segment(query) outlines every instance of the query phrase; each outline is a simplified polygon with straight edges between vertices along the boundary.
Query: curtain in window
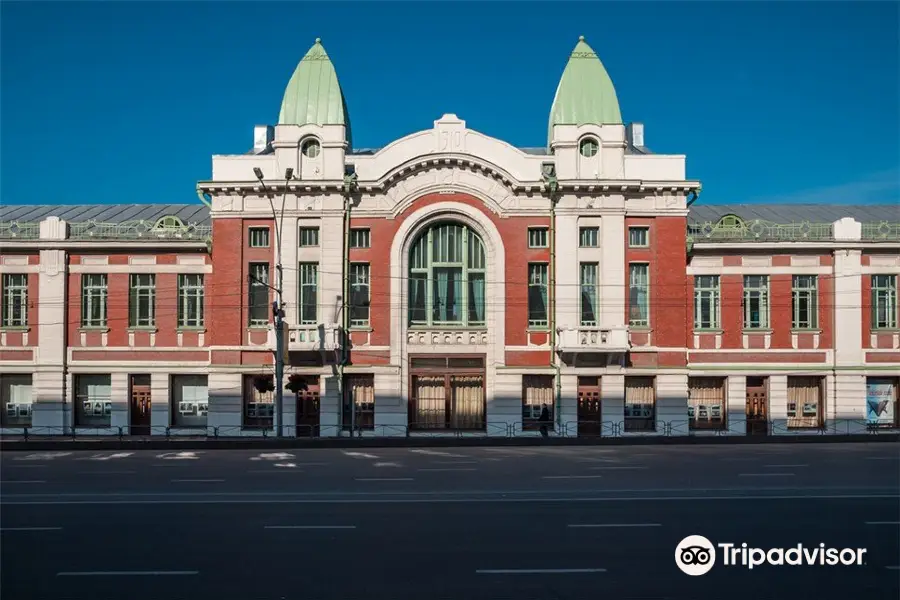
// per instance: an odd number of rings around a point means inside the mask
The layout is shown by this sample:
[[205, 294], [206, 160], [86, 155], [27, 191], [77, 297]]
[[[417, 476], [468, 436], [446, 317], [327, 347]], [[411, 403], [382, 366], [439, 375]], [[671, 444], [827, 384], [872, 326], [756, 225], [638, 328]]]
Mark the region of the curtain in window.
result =
[[655, 429], [655, 383], [653, 377], [626, 377], [625, 404], [625, 431], [646, 431]]
[[451, 376], [451, 398], [452, 402], [451, 427], [462, 429], [481, 429], [485, 428], [484, 415], [484, 382], [482, 376]]
[[415, 425], [420, 428], [442, 428], [446, 425], [445, 412], [446, 408], [445, 387], [445, 378], [441, 376], [415, 376], [414, 381], [414, 392], [416, 400], [416, 420]]
[[473, 274], [469, 275], [469, 319], [470, 323], [483, 323], [485, 320], [485, 282], [483, 274]]
[[822, 423], [821, 388], [821, 379], [816, 377], [788, 377], [788, 399], [787, 406], [788, 428], [819, 427]]
[[690, 427], [711, 427], [720, 426], [724, 423], [725, 407], [725, 391], [724, 380], [719, 378], [693, 377], [689, 381], [688, 415], [690, 422]]
[[447, 304], [449, 292], [449, 273], [444, 269], [434, 269], [434, 276], [433, 303], [433, 318], [435, 321], [446, 322], [448, 313], [447, 308]]
[[523, 383], [524, 392], [523, 399], [523, 419], [536, 421], [540, 416], [543, 405], [547, 406], [550, 412], [552, 425], [554, 410], [554, 401], [553, 376], [534, 375], [536, 376], [523, 376]]
[[348, 390], [352, 399], [352, 404], [356, 413], [355, 424], [357, 428], [364, 429], [374, 429], [374, 423], [375, 398], [374, 389], [374, 377], [370, 375], [356, 375], [348, 378]]

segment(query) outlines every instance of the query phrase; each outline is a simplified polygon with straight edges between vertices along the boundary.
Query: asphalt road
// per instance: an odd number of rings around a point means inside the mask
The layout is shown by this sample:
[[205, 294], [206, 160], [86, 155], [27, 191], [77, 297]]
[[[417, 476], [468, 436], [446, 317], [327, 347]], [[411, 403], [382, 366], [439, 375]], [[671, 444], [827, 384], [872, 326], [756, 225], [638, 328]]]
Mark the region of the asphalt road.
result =
[[[434, 598], [539, 600], [624, 599], [853, 598], [863, 600], [900, 597], [900, 447], [890, 444], [826, 445], [410, 449], [169, 452], [10, 452], [0, 455], [0, 595], [6, 599], [170, 600], [305, 599], [429, 600]], [[703, 535], [715, 543], [747, 543], [749, 547], [865, 548], [864, 564], [857, 566], [724, 566], [720, 552], [709, 574], [693, 578], [679, 571], [674, 560], [676, 544], [689, 535]]]

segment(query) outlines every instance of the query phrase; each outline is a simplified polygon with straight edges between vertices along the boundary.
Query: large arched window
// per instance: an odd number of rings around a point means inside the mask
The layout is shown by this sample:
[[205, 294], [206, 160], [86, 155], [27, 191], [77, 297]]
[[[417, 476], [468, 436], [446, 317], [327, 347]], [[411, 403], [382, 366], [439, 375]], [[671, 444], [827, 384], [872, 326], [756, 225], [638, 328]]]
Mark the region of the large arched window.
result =
[[485, 325], [485, 271], [486, 263], [484, 246], [479, 236], [466, 225], [445, 222], [433, 225], [420, 235], [410, 249], [409, 262], [409, 324], [413, 326], [442, 326], [479, 327]]

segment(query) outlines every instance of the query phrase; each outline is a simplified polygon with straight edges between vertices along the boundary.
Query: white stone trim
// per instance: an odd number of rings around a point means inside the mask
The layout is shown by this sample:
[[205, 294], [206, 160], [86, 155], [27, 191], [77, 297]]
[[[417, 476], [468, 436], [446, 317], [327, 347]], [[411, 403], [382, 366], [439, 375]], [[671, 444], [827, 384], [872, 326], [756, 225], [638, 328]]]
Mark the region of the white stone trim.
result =
[[861, 267], [861, 274], [874, 275], [878, 274], [883, 275], [900, 275], [900, 267], [888, 266], [874, 266], [870, 265]]
[[750, 266], [746, 265], [738, 266], [694, 266], [695, 258], [687, 268], [687, 275], [827, 275], [832, 273], [832, 267], [828, 266]]
[[140, 264], [118, 265], [94, 265], [77, 264], [69, 266], [69, 273], [102, 274], [205, 274], [212, 273], [213, 267], [208, 264]]
[[[40, 265], [14, 265], [5, 263], [0, 265], [0, 274], [10, 274], [33, 273], [40, 273]], [[6, 259], [11, 257], [2, 257]]]

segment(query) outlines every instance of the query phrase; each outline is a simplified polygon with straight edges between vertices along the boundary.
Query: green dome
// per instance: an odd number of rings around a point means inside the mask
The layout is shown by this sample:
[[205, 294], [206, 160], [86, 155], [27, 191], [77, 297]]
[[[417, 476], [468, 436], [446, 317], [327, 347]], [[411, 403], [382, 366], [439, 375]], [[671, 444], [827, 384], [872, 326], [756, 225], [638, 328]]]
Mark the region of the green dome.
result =
[[286, 88], [281, 106], [278, 124], [305, 125], [309, 124], [324, 125], [344, 125], [346, 129], [346, 141], [352, 145], [350, 122], [345, 100], [333, 65], [318, 37], [314, 44], [298, 64]]
[[548, 145], [552, 137], [553, 127], [557, 125], [612, 124], [621, 125], [622, 121], [620, 109], [614, 86], [606, 70], [597, 55], [581, 36], [570, 57], [563, 73], [555, 95], [550, 114], [548, 136]]

